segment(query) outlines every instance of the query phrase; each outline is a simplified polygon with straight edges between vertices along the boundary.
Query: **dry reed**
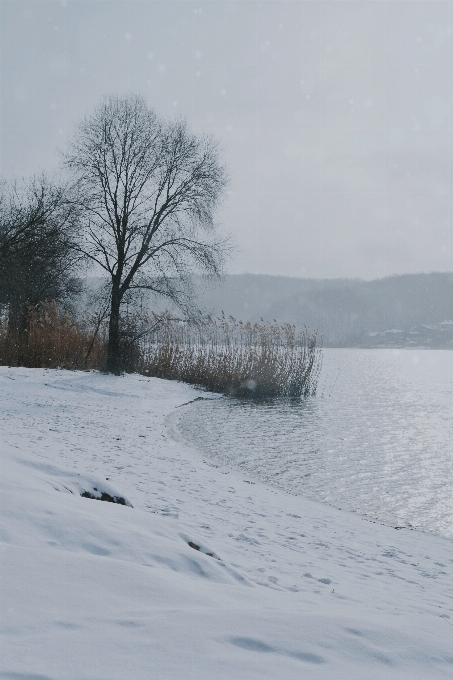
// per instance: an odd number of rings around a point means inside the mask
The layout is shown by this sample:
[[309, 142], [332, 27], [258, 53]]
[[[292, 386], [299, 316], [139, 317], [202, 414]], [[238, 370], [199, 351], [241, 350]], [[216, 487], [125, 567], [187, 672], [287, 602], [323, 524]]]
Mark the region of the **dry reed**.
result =
[[[185, 321], [166, 314], [149, 318], [129, 317], [123, 320], [123, 336], [121, 342], [121, 358], [122, 370], [196, 385], [211, 391], [238, 397], [301, 397], [315, 394], [321, 363], [321, 353], [315, 333], [309, 333], [305, 328], [299, 332], [290, 324], [254, 324], [237, 321], [233, 317], [214, 319], [210, 317], [195, 321]], [[6, 315], [0, 315], [0, 365], [53, 368], [105, 370], [108, 328], [102, 315], [76, 320], [67, 312], [60, 310], [54, 302], [45, 302], [29, 308], [26, 329], [19, 330], [9, 323]]]
[[6, 313], [0, 319], [0, 365], [21, 366], [36, 368], [101, 369], [105, 365], [106, 347], [105, 331], [94, 333], [96, 326], [96, 317], [75, 321], [67, 311], [60, 310], [54, 301], [41, 303], [28, 309], [28, 317], [24, 328], [19, 328], [8, 322]]
[[206, 318], [201, 322], [187, 322], [168, 317], [159, 324], [155, 333], [142, 344], [142, 361], [141, 372], [146, 375], [176, 380], [201, 386], [211, 391], [239, 397], [301, 397], [315, 394], [321, 363], [321, 354], [315, 333], [309, 333], [306, 328], [299, 332], [291, 324], [250, 324], [223, 317], [219, 319]]

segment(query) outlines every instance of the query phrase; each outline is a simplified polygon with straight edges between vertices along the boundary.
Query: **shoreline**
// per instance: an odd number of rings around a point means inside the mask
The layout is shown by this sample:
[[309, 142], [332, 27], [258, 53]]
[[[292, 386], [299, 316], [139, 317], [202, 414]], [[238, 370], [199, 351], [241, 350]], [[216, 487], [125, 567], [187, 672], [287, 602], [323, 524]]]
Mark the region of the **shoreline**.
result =
[[[182, 410], [180, 433], [203, 454], [218, 464], [228, 464], [266, 484], [277, 485], [286, 492], [321, 501], [333, 507], [350, 510], [373, 522], [453, 539], [453, 510], [450, 489], [453, 470], [449, 437], [451, 394], [451, 365], [441, 353], [429, 352], [427, 357], [418, 352], [382, 352], [379, 356], [369, 357], [365, 351], [350, 350], [347, 357], [340, 351], [326, 350], [324, 373], [320, 377], [319, 396], [293, 408], [285, 403], [266, 404], [262, 407], [226, 400], [220, 403], [190, 404]], [[360, 371], [370, 376], [365, 386], [361, 382]]]
[[[230, 473], [249, 478], [254, 484], [258, 484], [267, 488], [271, 488], [280, 492], [285, 495], [293, 496], [302, 500], [330, 508], [337, 511], [359, 517], [365, 521], [399, 531], [404, 530], [427, 536], [431, 536], [448, 541], [453, 544], [453, 539], [433, 532], [428, 532], [415, 527], [405, 526], [395, 526], [384, 521], [378, 518], [374, 518], [362, 513], [333, 505], [324, 501], [320, 501], [300, 493], [294, 492], [276, 484], [274, 484], [248, 471], [243, 471], [233, 466], [220, 462], [206, 454], [204, 454], [193, 444], [183, 436], [178, 427], [177, 423], [180, 419], [176, 410], [166, 417], [165, 425], [168, 430], [169, 436], [173, 437], [177, 442], [194, 451], [201, 460], [205, 457], [214, 463], [212, 467], [225, 469]], [[216, 394], [212, 397], [199, 397], [192, 400], [177, 407], [181, 408], [188, 406], [197, 401], [205, 400], [217, 399]], [[219, 399], [224, 398], [219, 395]], [[176, 424], [171, 423], [174, 420]], [[210, 465], [203, 460], [205, 464]]]
[[[173, 439], [166, 424], [182, 405], [198, 394], [189, 386], [141, 376], [116, 377], [93, 373], [0, 368], [2, 431], [3, 591], [5, 618], [3, 677], [38, 672], [50, 680], [146, 678], [153, 674], [161, 678], [299, 678], [305, 673], [316, 679], [345, 678], [448, 678], [453, 667], [453, 593], [451, 540], [419, 532], [399, 532], [364, 517], [254, 481], [239, 471], [207, 464], [197, 450]], [[97, 488], [107, 477], [112, 490], [130, 500], [133, 508], [80, 497], [73, 480], [78, 477]]]

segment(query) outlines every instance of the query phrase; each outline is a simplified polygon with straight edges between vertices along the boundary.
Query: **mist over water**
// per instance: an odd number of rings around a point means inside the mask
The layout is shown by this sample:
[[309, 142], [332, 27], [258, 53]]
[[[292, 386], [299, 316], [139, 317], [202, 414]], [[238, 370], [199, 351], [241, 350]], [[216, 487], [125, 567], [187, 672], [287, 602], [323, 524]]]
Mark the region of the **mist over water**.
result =
[[196, 402], [183, 408], [179, 425], [182, 436], [214, 461], [232, 466], [291, 492], [362, 514], [393, 526], [406, 527], [453, 538], [453, 354], [449, 351], [326, 349], [317, 396], [300, 401], [255, 403], [225, 398]]

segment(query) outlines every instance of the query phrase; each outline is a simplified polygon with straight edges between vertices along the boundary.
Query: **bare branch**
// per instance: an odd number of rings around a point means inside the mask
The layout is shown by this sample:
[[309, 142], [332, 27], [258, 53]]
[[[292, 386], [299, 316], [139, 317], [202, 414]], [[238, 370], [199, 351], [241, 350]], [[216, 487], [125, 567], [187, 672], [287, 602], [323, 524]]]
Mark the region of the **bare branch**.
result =
[[184, 121], [162, 122], [141, 97], [133, 96], [122, 98], [110, 96], [80, 124], [66, 159], [66, 166], [72, 171], [78, 194], [78, 206], [85, 219], [83, 250], [90, 259], [100, 265], [111, 276], [111, 303], [109, 333], [109, 369], [116, 370], [117, 364], [120, 308], [125, 295], [130, 291], [153, 288], [143, 282], [159, 281], [156, 291], [171, 298], [177, 304], [187, 305], [190, 294], [190, 284], [183, 274], [197, 272], [219, 275], [228, 250], [227, 241], [215, 237], [214, 216], [226, 185], [226, 176], [216, 143], [210, 137], [197, 137], [189, 132]]

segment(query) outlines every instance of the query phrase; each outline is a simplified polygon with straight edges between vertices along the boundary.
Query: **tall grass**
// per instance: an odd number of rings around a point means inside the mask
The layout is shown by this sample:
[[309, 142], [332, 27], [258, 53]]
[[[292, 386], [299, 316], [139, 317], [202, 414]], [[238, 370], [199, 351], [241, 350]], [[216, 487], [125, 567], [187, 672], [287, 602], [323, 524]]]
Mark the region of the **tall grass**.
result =
[[299, 332], [291, 324], [254, 324], [237, 321], [232, 317], [216, 319], [209, 318], [199, 322], [185, 322], [178, 319], [167, 317], [166, 321], [159, 324], [154, 335], [142, 344], [142, 362], [141, 371], [146, 375], [177, 380], [201, 386], [211, 391], [239, 397], [301, 397], [315, 394], [321, 363], [321, 352], [317, 342], [316, 333], [309, 333], [306, 328]]
[[[321, 353], [316, 334], [304, 329], [298, 333], [291, 324], [252, 324], [225, 318], [203, 318], [196, 321], [185, 321], [166, 314], [139, 319], [134, 317], [123, 319], [121, 346], [122, 370], [197, 385], [211, 391], [239, 397], [301, 397], [315, 394], [321, 363]], [[26, 328], [16, 329], [3, 314], [0, 318], [0, 365], [76, 369], [105, 369], [107, 341], [107, 323], [99, 316], [77, 319], [58, 308], [54, 301], [29, 308]]]
[[104, 329], [96, 333], [96, 317], [75, 320], [67, 311], [59, 310], [55, 302], [43, 302], [38, 305], [29, 307], [25, 326], [17, 327], [8, 319], [6, 313], [0, 317], [0, 365], [15, 366], [76, 369], [100, 369], [105, 365], [106, 351], [106, 338]]

